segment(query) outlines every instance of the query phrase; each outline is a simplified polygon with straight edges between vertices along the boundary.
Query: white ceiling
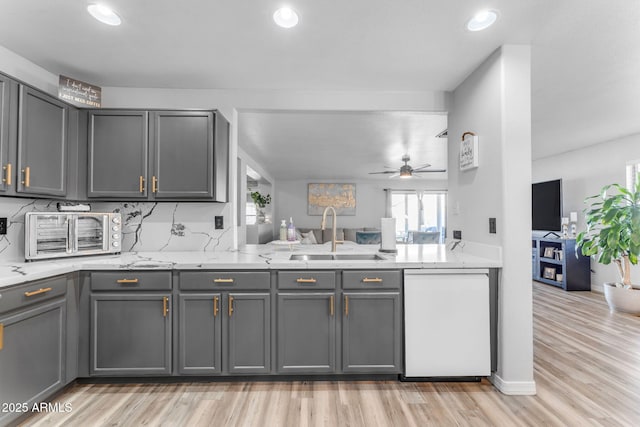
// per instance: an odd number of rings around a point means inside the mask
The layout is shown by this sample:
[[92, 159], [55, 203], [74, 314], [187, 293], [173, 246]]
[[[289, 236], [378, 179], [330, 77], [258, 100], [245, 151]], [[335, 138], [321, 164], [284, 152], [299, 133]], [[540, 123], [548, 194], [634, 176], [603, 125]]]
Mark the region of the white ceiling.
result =
[[[119, 12], [124, 22], [120, 27], [110, 27], [97, 23], [85, 11], [88, 0], [15, 0], [2, 2], [0, 17], [0, 44], [54, 73], [69, 75], [101, 86], [254, 89], [368, 90], [385, 91], [452, 90], [498, 46], [508, 43], [532, 44], [532, 110], [533, 158], [539, 158], [640, 131], [640, 1], [634, 0], [401, 0], [322, 0], [291, 0], [287, 3], [301, 15], [298, 27], [288, 30], [275, 27], [270, 16], [283, 3], [279, 0], [135, 0], [104, 0]], [[481, 6], [500, 10], [500, 19], [494, 27], [482, 33], [465, 32], [464, 22]], [[380, 136], [380, 143], [387, 144], [389, 134]], [[256, 118], [264, 129], [269, 126]]]
[[[401, 159], [404, 154], [409, 154], [411, 167], [417, 168], [428, 163], [433, 170], [447, 169], [447, 138], [436, 138], [447, 126], [447, 115], [412, 112], [354, 112], [284, 111], [242, 111], [238, 118], [239, 131], [238, 142], [255, 159], [260, 159], [275, 179], [389, 179], [388, 175], [369, 175], [369, 172], [385, 171], [385, 165], [395, 170], [404, 164]], [[423, 179], [447, 180], [446, 173], [435, 172], [418, 174]]]

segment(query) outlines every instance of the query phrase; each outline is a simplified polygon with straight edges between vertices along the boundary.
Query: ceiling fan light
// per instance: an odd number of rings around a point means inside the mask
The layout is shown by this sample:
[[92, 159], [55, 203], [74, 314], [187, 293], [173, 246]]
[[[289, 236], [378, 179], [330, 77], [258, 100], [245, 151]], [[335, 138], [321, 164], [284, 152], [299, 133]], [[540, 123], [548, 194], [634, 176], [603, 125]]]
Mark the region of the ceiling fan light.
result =
[[403, 167], [400, 172], [399, 177], [404, 179], [411, 178], [412, 176], [412, 174], [410, 170]]

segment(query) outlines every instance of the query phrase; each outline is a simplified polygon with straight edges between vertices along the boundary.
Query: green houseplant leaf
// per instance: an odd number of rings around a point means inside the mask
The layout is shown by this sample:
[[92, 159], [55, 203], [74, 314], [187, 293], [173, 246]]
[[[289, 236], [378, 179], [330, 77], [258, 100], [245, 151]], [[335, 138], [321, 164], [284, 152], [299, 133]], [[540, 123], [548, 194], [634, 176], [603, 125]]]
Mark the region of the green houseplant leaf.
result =
[[586, 230], [579, 233], [576, 238], [577, 243], [581, 249], [582, 254], [586, 256], [596, 256], [598, 262], [605, 264], [616, 263], [623, 284], [630, 285], [630, 265], [637, 265], [640, 254], [640, 173], [633, 188], [631, 191], [618, 184], [611, 184], [604, 186], [598, 194], [584, 199], [588, 206], [584, 209], [586, 225]]

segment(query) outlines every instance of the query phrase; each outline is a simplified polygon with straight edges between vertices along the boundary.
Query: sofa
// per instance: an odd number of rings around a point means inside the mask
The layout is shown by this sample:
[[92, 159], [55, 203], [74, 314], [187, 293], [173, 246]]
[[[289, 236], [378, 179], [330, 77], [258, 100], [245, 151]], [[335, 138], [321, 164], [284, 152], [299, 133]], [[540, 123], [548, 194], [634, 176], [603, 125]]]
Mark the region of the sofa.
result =
[[[361, 228], [336, 228], [336, 236], [337, 240], [350, 241], [356, 243], [360, 242], [362, 244], [380, 244], [380, 230], [377, 228], [363, 227]], [[304, 244], [313, 244], [313, 242], [309, 242], [304, 235], [312, 231], [315, 238], [315, 243], [319, 244], [323, 244], [332, 240], [332, 228], [328, 227], [324, 230], [317, 228], [297, 228], [298, 238]]]

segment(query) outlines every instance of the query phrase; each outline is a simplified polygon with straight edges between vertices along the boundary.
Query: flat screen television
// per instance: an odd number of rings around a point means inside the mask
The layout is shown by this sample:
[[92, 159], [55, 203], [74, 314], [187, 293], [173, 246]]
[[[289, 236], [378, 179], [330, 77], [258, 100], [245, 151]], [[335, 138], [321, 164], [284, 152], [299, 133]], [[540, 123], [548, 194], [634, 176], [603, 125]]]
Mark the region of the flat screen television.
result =
[[536, 183], [532, 184], [532, 226], [533, 230], [544, 231], [561, 231], [562, 205], [562, 179]]

